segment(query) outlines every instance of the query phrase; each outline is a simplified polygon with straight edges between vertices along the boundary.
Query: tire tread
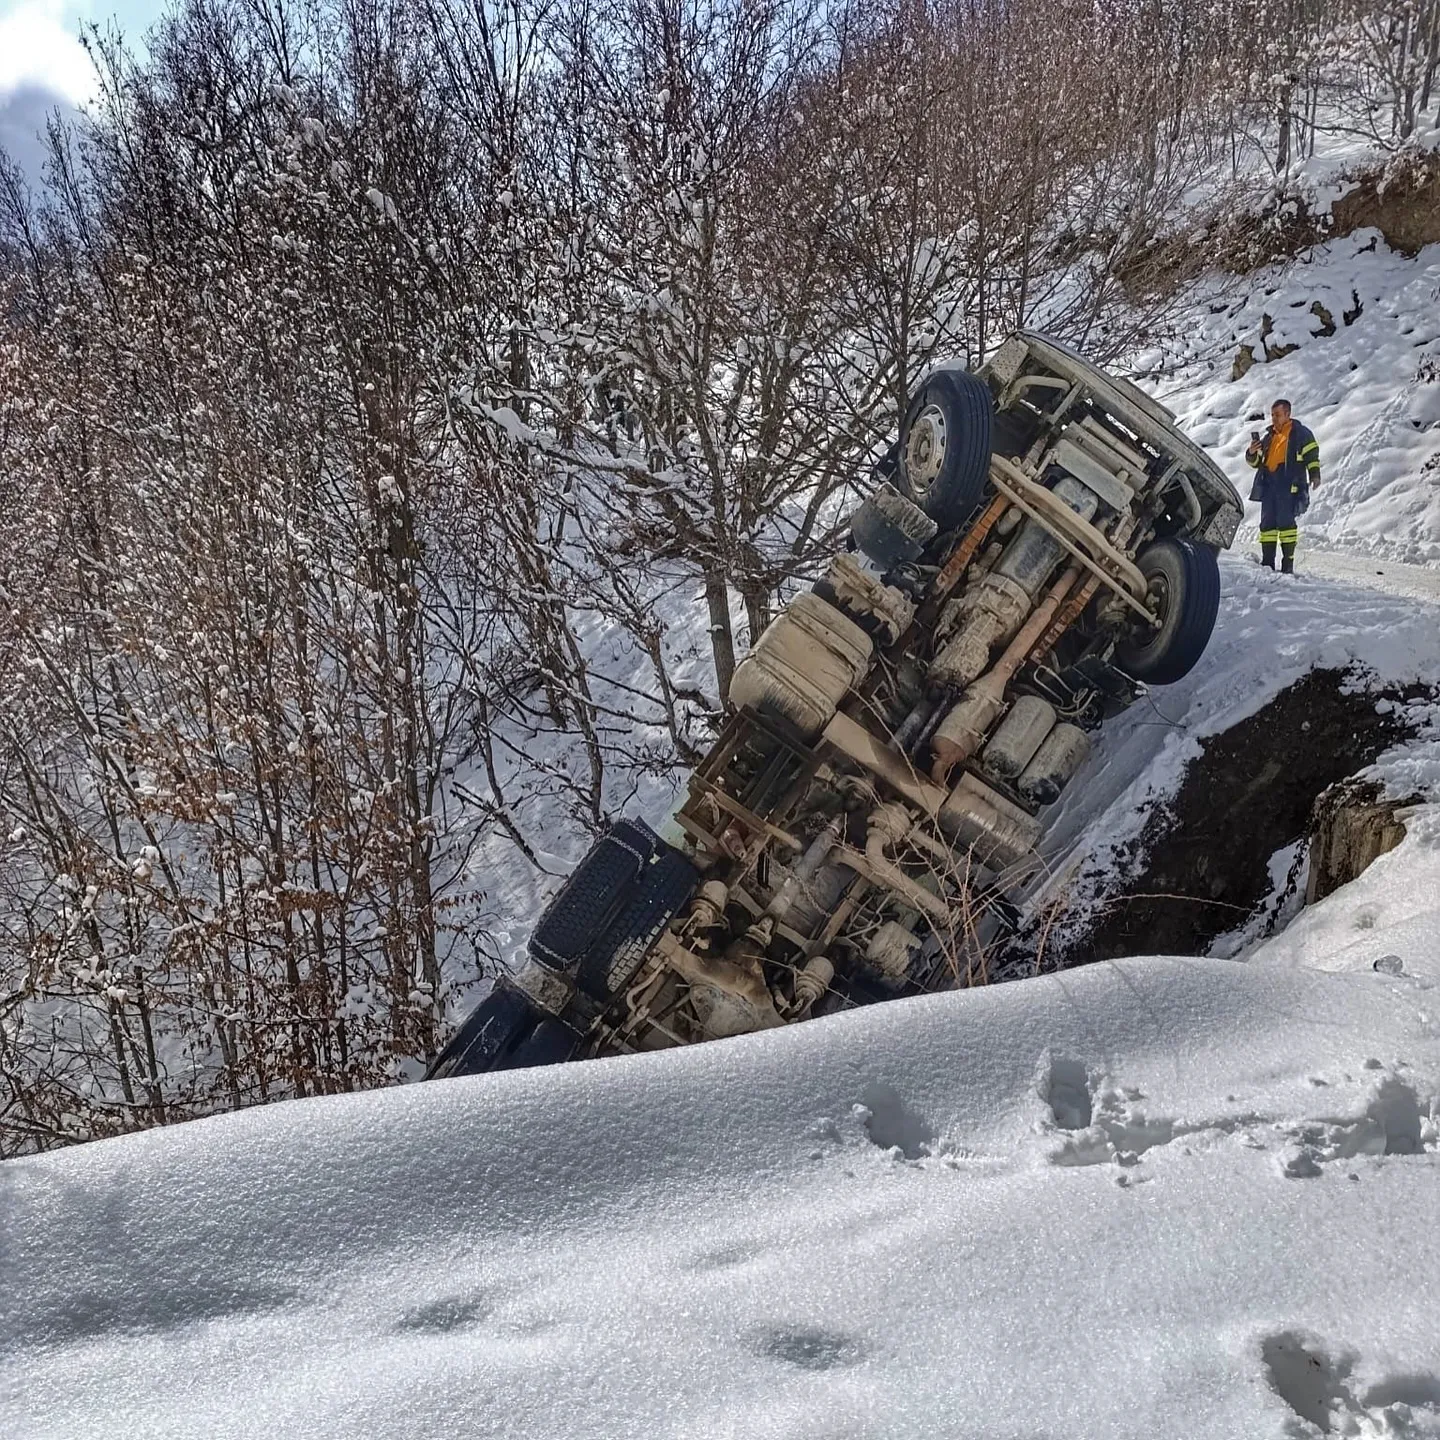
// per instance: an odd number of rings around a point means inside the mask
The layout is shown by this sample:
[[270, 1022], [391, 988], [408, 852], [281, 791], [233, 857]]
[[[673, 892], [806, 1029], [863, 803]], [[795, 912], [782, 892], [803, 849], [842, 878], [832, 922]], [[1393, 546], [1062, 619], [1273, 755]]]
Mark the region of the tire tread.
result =
[[1176, 682], [1192, 670], [1206, 650], [1219, 612], [1220, 582], [1217, 553], [1213, 548], [1189, 540], [1169, 539], [1155, 542], [1140, 553], [1136, 561], [1144, 571], [1147, 553], [1153, 554], [1160, 547], [1166, 547], [1178, 557], [1182, 591], [1180, 618], [1169, 644], [1163, 650], [1148, 652], [1146, 647], [1123, 644], [1117, 647], [1115, 658], [1121, 669], [1132, 678], [1157, 686]]

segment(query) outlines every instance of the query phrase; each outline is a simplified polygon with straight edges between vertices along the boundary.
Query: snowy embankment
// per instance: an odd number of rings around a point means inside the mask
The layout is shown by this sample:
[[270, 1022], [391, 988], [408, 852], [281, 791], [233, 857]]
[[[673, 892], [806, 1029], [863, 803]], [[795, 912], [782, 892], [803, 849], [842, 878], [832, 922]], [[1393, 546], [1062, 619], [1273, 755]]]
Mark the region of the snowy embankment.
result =
[[[0, 1165], [0, 1435], [24, 1440], [159, 1436], [596, 1436], [1279, 1437], [1325, 1434], [1440, 1438], [1440, 805], [1411, 809], [1402, 846], [1238, 962], [1168, 958], [1122, 960], [978, 991], [886, 1005], [781, 1032], [660, 1055], [285, 1104]], [[1316, 291], [1303, 269], [1202, 322], [1183, 368], [1155, 386], [1236, 476], [1252, 413], [1283, 390], [1319, 433], [1328, 461], [1308, 534], [1402, 558], [1440, 560], [1440, 502], [1433, 502], [1440, 385], [1411, 379], [1436, 343], [1434, 250], [1405, 270], [1360, 238], [1326, 249], [1330, 290], [1368, 297], [1363, 316], [1231, 381], [1232, 348], [1268, 314], [1305, 318]], [[1363, 666], [1387, 682], [1440, 679], [1440, 610], [1411, 598], [1429, 593], [1426, 571], [1398, 586], [1367, 560], [1362, 591], [1320, 579], [1303, 555], [1293, 581], [1229, 558], [1217, 638], [1193, 674], [1120, 717], [1071, 791], [1051, 834], [1062, 879], [1072, 858], [1116, 855], [1209, 737], [1258, 709], [1310, 668]], [[1373, 772], [1398, 796], [1440, 795], [1440, 743], [1431, 706]], [[502, 949], [518, 949], [533, 906], [514, 903]], [[658, 781], [639, 806], [658, 819], [669, 789]]]
[[[665, 1054], [281, 1105], [0, 1165], [0, 1434], [17, 1437], [156, 1436], [1133, 1436], [1440, 1435], [1440, 892], [1440, 810], [1412, 811], [1404, 844], [1242, 963], [1187, 959], [1131, 959], [962, 994], [891, 1004], [778, 1033]], [[1215, 651], [1187, 684], [1159, 697], [1166, 722], [1135, 712], [1104, 747], [1087, 782], [1093, 804], [1126, 782], [1162, 790], [1200, 734], [1310, 665], [1365, 659], [1394, 676], [1440, 675], [1436, 611], [1302, 577], [1291, 583], [1232, 563]], [[1378, 767], [1398, 785], [1434, 791], [1440, 746], [1422, 734]]]
[[[1440, 832], [1433, 820], [1254, 963], [1134, 959], [993, 989], [883, 1006], [783, 1033], [648, 1057], [281, 1105], [0, 1166], [5, 1252], [0, 1278], [0, 1432], [10, 1436], [977, 1436], [1289, 1436], [1326, 1414], [1338, 1433], [1440, 1436], [1440, 1132], [1440, 908], [1433, 886]], [[1401, 974], [1371, 968], [1393, 953]]]
[[[1247, 495], [1249, 486], [1243, 454], [1252, 431], [1266, 429], [1273, 400], [1286, 397], [1320, 442], [1323, 478], [1302, 525], [1301, 554], [1312, 544], [1412, 563], [1440, 564], [1440, 245], [1429, 246], [1413, 259], [1392, 252], [1377, 231], [1366, 229], [1316, 247], [1299, 260], [1242, 277], [1210, 276], [1177, 301], [1177, 332], [1187, 337], [1178, 350], [1162, 348], [1134, 358], [1142, 383], [1172, 409], [1187, 432], [1208, 449]], [[1236, 547], [1252, 543], [1260, 506], [1251, 504]]]
[[[1351, 558], [1344, 567], [1356, 583], [1337, 583], [1312, 572], [1329, 566], [1332, 556], [1302, 560], [1300, 574], [1286, 576], [1260, 568], [1237, 541], [1237, 554], [1222, 557], [1222, 606], [1215, 634], [1196, 668], [1178, 684], [1158, 688], [1107, 726], [1092, 757], [1049, 818], [1044, 847], [1052, 872], [1033, 898], [1036, 905], [1078, 883], [1078, 901], [1105, 888], [1106, 878], [1129, 863], [1131, 842], [1140, 834], [1153, 810], [1177, 792], [1203, 741], [1258, 713], [1282, 691], [1316, 669], [1348, 672], [1375, 685], [1440, 684], [1440, 572]], [[1367, 771], [1396, 800], [1424, 794], [1440, 800], [1440, 705], [1422, 699], [1407, 709], [1416, 738], [1391, 750]], [[1283, 744], [1279, 754], [1255, 756], [1257, 773], [1269, 762], [1286, 763]]]

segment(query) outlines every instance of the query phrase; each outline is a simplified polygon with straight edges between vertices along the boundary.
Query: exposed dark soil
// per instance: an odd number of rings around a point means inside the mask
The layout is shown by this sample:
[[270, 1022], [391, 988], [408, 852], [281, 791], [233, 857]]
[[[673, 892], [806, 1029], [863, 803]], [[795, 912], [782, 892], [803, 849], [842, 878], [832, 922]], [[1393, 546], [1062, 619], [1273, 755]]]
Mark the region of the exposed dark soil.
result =
[[1422, 151], [1402, 164], [1355, 177], [1357, 182], [1351, 191], [1333, 204], [1333, 234], [1346, 235], [1362, 227], [1377, 227], [1390, 248], [1411, 257], [1427, 245], [1440, 241], [1440, 158]]
[[1405, 702], [1429, 693], [1422, 687], [1347, 691], [1351, 678], [1339, 671], [1314, 671], [1286, 690], [1257, 714], [1203, 743], [1203, 755], [1190, 765], [1180, 791], [1166, 809], [1153, 815], [1136, 845], [1136, 872], [1108, 901], [1096, 930], [1071, 944], [1065, 964], [1139, 954], [1205, 954], [1218, 936], [1236, 927], [1271, 893], [1270, 857], [1306, 834], [1316, 800], [1328, 787], [1366, 767], [1411, 730], [1400, 710], [1376, 711], [1379, 699]]

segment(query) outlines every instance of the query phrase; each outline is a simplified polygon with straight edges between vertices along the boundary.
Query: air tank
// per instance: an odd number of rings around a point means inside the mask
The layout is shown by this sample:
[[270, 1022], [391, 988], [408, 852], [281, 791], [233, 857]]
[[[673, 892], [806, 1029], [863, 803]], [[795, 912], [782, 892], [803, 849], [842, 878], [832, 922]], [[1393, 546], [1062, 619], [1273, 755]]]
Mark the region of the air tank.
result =
[[1017, 787], [1020, 794], [1029, 803], [1042, 806], [1052, 804], [1088, 756], [1091, 742], [1087, 734], [1074, 724], [1060, 723], [1052, 729], [1020, 776]]
[[1037, 696], [1025, 695], [1017, 699], [990, 739], [983, 752], [983, 763], [986, 769], [999, 778], [1013, 780], [1023, 772], [1056, 724], [1057, 718], [1053, 706]]

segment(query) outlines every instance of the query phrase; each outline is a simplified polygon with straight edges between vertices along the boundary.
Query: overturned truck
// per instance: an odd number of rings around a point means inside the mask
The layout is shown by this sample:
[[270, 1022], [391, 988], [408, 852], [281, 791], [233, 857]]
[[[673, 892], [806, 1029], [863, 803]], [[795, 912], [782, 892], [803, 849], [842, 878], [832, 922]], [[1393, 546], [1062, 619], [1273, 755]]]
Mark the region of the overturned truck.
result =
[[581, 862], [538, 919], [521, 972], [501, 978], [429, 1069], [432, 1078], [669, 1047], [772, 1028], [873, 1001], [981, 983], [994, 939], [1019, 920], [1015, 902], [1035, 876], [1046, 814], [1087, 758], [1094, 733], [1146, 689], [1180, 679], [1204, 652], [1219, 604], [1218, 550], [1231, 544], [1243, 512], [1238, 493], [1160, 404], [1051, 339], [1024, 332], [1009, 339], [978, 372], [935, 370], [912, 401], [871, 493], [851, 519], [853, 546], [775, 619], [734, 674], [727, 720], [662, 837], [639, 821], [618, 821]]

